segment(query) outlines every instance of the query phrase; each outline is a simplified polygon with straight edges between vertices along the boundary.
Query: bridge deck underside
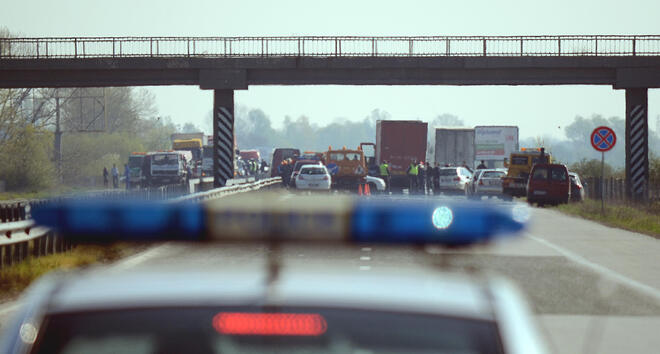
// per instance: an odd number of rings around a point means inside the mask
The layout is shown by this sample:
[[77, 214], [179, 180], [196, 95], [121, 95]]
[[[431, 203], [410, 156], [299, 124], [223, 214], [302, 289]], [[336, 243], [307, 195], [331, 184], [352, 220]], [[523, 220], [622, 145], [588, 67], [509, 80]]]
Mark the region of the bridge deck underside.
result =
[[307, 57], [229, 58], [114, 58], [74, 59], [0, 59], [0, 87], [8, 88], [29, 87], [75, 87], [173, 85], [196, 85], [206, 89], [245, 89], [250, 85], [321, 85], [325, 84], [368, 85], [567, 85], [571, 84], [610, 85], [616, 88], [660, 88], [660, 56], [637, 57], [426, 57], [373, 57], [331, 57], [325, 58]]

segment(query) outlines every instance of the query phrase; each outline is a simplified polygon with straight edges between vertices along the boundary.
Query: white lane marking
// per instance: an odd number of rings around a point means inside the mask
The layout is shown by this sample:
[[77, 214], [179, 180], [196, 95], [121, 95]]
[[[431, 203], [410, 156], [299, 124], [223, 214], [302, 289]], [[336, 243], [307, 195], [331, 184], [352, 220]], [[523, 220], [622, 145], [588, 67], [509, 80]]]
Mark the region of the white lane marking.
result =
[[21, 303], [15, 302], [13, 302], [0, 310], [0, 316], [5, 316], [5, 315], [14, 311], [18, 309], [21, 305]]
[[365, 252], [371, 252], [372, 250], [372, 248], [370, 247], [362, 247], [362, 249], [361, 250]]
[[528, 234], [526, 236], [554, 250], [570, 260], [583, 266], [606, 278], [608, 278], [638, 291], [639, 292], [656, 299], [656, 301], [660, 301], [660, 290], [654, 288], [650, 286], [629, 278], [608, 268], [592, 262], [581, 256], [554, 244], [544, 239]]
[[371, 266], [360, 266], [359, 269], [361, 271], [367, 271], [371, 269]]
[[167, 243], [163, 243], [165, 244], [158, 245], [140, 253], [125, 259], [115, 264], [111, 269], [118, 270], [125, 270], [136, 266], [148, 260], [157, 256], [165, 250], [171, 244]]
[[360, 259], [362, 261], [370, 261], [371, 259], [371, 257], [367, 256], [361, 256]]

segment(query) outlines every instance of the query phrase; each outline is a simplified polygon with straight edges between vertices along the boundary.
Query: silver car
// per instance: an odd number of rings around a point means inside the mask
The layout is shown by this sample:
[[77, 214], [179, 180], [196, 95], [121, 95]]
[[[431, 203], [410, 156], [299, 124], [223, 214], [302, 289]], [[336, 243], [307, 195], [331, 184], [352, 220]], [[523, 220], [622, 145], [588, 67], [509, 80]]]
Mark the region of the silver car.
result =
[[507, 171], [504, 169], [484, 169], [477, 179], [474, 182], [475, 189], [473, 196], [474, 198], [479, 199], [483, 196], [492, 197], [498, 197], [503, 198], [504, 196], [502, 186], [502, 177], [506, 177]]
[[461, 167], [445, 167], [439, 169], [438, 183], [440, 192], [447, 193], [459, 193], [464, 194], [468, 183], [472, 177], [472, 173], [467, 168]]
[[438, 352], [535, 354], [545, 351], [529, 310], [520, 294], [507, 280], [480, 275], [447, 273], [420, 266], [357, 272], [353, 267], [323, 266], [298, 262], [283, 266], [276, 277], [272, 277], [267, 267], [242, 266], [235, 269], [189, 269], [185, 267], [121, 271], [105, 268], [43, 278], [32, 286], [16, 321], [7, 329], [0, 350], [5, 353], [101, 353], [120, 352], [143, 353], [376, 353], [421, 353]]

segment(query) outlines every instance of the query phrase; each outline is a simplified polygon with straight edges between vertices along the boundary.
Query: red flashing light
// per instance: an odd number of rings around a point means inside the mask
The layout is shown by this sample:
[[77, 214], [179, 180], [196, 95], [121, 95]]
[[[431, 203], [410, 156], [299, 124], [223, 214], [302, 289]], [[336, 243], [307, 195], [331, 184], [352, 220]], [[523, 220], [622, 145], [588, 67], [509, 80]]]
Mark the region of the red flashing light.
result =
[[460, 181], [462, 179], [460, 177], [456, 177], [452, 180], [456, 181]]
[[281, 313], [219, 313], [213, 319], [213, 326], [219, 334], [240, 335], [260, 335], [283, 336], [318, 336], [324, 334], [327, 329], [327, 324], [325, 320], [321, 315], [317, 314]]

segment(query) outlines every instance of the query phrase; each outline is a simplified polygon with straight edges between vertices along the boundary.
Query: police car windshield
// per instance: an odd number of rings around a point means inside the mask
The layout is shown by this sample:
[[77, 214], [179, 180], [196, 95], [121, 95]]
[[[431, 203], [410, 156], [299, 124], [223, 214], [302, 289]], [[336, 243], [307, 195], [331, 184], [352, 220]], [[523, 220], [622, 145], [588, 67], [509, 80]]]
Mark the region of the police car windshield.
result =
[[[490, 321], [453, 317], [377, 311], [315, 308], [278, 308], [277, 312], [264, 312], [259, 308], [229, 308], [195, 307], [191, 308], [169, 308], [109, 311], [90, 313], [52, 315], [46, 322], [45, 336], [36, 343], [35, 353], [100, 353], [121, 352], [158, 354], [163, 353], [503, 353], [496, 324]], [[266, 315], [271, 321], [257, 321]]]

